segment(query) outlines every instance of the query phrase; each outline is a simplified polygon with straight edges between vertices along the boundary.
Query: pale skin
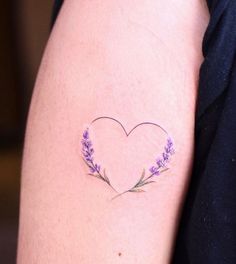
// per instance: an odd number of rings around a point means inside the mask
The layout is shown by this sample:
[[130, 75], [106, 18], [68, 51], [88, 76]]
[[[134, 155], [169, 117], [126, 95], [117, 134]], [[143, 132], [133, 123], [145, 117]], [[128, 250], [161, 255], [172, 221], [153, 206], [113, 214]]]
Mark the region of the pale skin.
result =
[[[194, 120], [198, 84], [199, 68], [203, 59], [201, 49], [203, 35], [210, 19], [204, 0], [178, 1], [151, 0], [125, 1], [88, 1], [66, 0], [48, 42], [35, 85], [28, 121], [25, 143], [22, 174], [19, 243], [18, 248], [18, 264], [32, 263], [43, 264], [47, 263], [114, 264], [118, 263], [131, 264], [161, 264], [170, 263], [177, 228], [182, 207], [190, 178], [193, 158]], [[119, 119], [128, 130], [132, 129], [136, 124], [145, 121], [154, 121], [164, 126], [174, 139], [176, 151], [168, 171], [153, 184], [146, 186], [144, 193], [127, 193], [111, 201], [114, 191], [101, 181], [87, 175], [88, 169], [81, 158], [81, 137], [85, 125], [95, 118], [105, 114]], [[116, 141], [110, 141], [115, 128], [104, 130], [104, 137], [100, 139], [100, 144], [110, 151], [109, 168], [115, 173], [109, 175], [117, 186], [128, 186], [137, 175], [131, 173], [132, 167], [145, 166], [146, 152], [141, 150], [136, 158], [119, 156], [119, 134]], [[138, 137], [138, 142], [146, 142], [148, 137], [153, 145], [157, 144], [153, 139], [156, 131], [150, 130]]]

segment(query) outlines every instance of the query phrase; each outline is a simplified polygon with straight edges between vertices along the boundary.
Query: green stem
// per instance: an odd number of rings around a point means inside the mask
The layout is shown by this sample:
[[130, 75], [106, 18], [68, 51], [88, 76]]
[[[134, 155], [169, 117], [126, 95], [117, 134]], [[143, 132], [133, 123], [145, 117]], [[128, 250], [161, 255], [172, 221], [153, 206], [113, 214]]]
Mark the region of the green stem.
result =
[[89, 164], [88, 163], [83, 157], [83, 159], [84, 161], [88, 167], [91, 167], [96, 171], [100, 178], [102, 180], [108, 184], [116, 193], [118, 191], [106, 180], [96, 168], [92, 160], [91, 162], [92, 166]]

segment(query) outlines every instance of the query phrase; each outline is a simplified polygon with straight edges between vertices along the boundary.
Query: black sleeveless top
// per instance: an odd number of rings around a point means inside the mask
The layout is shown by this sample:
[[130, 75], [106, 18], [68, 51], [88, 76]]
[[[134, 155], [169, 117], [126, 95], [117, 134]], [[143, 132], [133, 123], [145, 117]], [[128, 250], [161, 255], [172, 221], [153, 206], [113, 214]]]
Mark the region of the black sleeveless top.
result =
[[[190, 185], [184, 207], [176, 240], [173, 256], [172, 263], [177, 264], [236, 264], [236, 0], [206, 0], [210, 14], [210, 21], [203, 38], [202, 49], [204, 60], [200, 68], [197, 107], [195, 125], [195, 150], [194, 163], [191, 178]], [[52, 20], [53, 24], [62, 4], [63, 0], [56, 0]]]

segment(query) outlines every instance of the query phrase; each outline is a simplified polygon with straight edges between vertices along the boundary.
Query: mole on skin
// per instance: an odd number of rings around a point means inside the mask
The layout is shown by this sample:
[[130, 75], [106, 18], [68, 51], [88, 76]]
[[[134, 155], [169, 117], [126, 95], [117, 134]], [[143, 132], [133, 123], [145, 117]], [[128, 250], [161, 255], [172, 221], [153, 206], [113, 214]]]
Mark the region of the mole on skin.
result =
[[118, 256], [121, 256], [123, 254], [120, 252], [119, 251]]

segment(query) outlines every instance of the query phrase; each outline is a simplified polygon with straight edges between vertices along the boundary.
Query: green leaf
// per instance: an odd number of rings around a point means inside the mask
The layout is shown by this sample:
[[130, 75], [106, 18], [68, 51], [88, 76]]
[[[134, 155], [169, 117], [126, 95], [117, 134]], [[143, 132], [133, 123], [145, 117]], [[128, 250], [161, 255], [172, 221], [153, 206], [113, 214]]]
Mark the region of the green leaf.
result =
[[143, 169], [143, 171], [139, 181], [140, 183], [142, 181], [145, 175], [145, 169]]
[[104, 172], [103, 176], [105, 180], [109, 185], [110, 183], [109, 178], [107, 176], [105, 172], [105, 168], [104, 170]]
[[162, 170], [161, 169], [160, 173], [164, 172], [170, 169], [168, 168], [166, 168]]
[[145, 169], [143, 169], [143, 171], [139, 180], [134, 187], [135, 189], [135, 187], [139, 187], [141, 182], [142, 182], [143, 179], [145, 175]]
[[140, 189], [133, 189], [129, 190], [129, 192], [146, 192], [144, 190]]
[[101, 176], [97, 174], [96, 176], [96, 174], [88, 173], [88, 175], [96, 177], [103, 180], [103, 178], [101, 178]]
[[155, 183], [157, 181], [146, 181], [148, 182], [144, 182], [139, 185], [140, 187], [150, 183]]

